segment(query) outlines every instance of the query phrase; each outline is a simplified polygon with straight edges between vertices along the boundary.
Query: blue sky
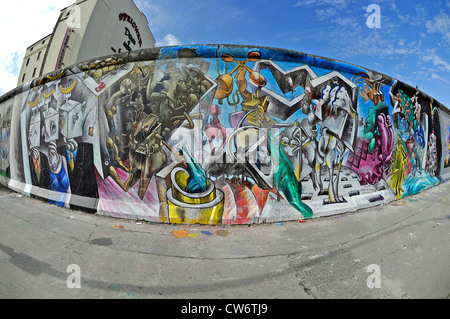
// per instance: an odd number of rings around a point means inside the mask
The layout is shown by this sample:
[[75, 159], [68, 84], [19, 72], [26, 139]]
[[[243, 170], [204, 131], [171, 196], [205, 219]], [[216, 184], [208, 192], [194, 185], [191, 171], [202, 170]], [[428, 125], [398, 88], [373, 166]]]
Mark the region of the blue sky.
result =
[[[213, 0], [134, 0], [137, 5], [146, 15], [158, 46], [182, 44], [236, 44], [264, 46], [294, 50], [344, 61], [374, 70], [396, 78], [419, 88], [445, 105], [450, 108], [450, 0], [427, 1], [383, 0], [280, 0], [276, 1], [270, 0], [229, 0], [225, 1]], [[7, 59], [1, 56], [0, 74], [7, 72], [10, 78], [18, 71], [17, 60], [21, 61], [26, 47], [51, 32], [57, 17], [56, 15], [46, 32], [23, 44], [22, 52], [19, 45], [2, 50], [11, 50]], [[49, 1], [17, 0], [17, 2], [40, 3], [41, 8], [47, 6], [49, 17], [52, 10], [57, 11], [74, 2], [69, 0]], [[366, 12], [370, 4], [377, 4], [380, 9], [380, 28], [369, 28], [366, 24], [367, 19], [372, 12]], [[13, 88], [7, 88], [0, 79], [0, 94]], [[22, 21], [22, 29], [26, 27], [27, 21]], [[7, 16], [15, 15], [11, 9]], [[22, 10], [25, 6], [18, 6], [17, 10]]]

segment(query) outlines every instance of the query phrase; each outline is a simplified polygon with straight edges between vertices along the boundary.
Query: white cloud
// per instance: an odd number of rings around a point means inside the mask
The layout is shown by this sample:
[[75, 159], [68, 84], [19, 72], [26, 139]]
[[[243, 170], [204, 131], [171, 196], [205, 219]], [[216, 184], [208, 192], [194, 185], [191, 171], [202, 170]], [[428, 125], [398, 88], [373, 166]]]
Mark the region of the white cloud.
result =
[[318, 17], [319, 22], [320, 21], [323, 21], [335, 16], [336, 14], [336, 9], [334, 8], [328, 7], [330, 8], [322, 9], [318, 9], [315, 11]]
[[181, 42], [175, 35], [171, 34], [167, 34], [162, 40], [157, 40], [156, 46], [167, 46], [180, 45], [181, 43]]
[[434, 20], [430, 20], [426, 22], [426, 27], [428, 32], [432, 33], [433, 32], [442, 32], [440, 33], [447, 32], [450, 27], [450, 16], [443, 12], [441, 12], [432, 19]]
[[428, 20], [425, 25], [428, 33], [433, 33], [437, 32], [443, 35], [444, 40], [449, 44], [450, 44], [450, 16], [443, 12], [441, 12], [435, 16], [432, 20]]
[[140, 10], [145, 13], [146, 16], [149, 23], [150, 29], [154, 32], [158, 32], [164, 28], [170, 20], [170, 18], [164, 9], [164, 8], [153, 3], [145, 0], [135, 0], [135, 3]]
[[440, 81], [446, 83], [446, 84], [450, 84], [450, 79], [446, 78], [443, 77], [435, 73], [432, 73], [431, 76], [432, 79]]
[[302, 1], [297, 1], [294, 6], [294, 7], [298, 7], [315, 6], [313, 7], [322, 6], [329, 6], [331, 5], [338, 8], [345, 9], [350, 1], [352, 0], [300, 0]]
[[312, 4], [314, 4], [314, 0], [310, 0], [306, 1], [297, 1], [294, 5], [294, 7], [308, 6]]
[[397, 15], [397, 17], [402, 23], [407, 24], [414, 26], [418, 26], [423, 24], [425, 22], [427, 13], [427, 9], [421, 4], [416, 4], [414, 8], [414, 11], [409, 14], [397, 9], [393, 10]]
[[8, 2], [7, 6], [0, 11], [0, 23], [2, 48], [0, 51], [0, 94], [6, 93], [16, 87], [18, 75], [27, 46], [28, 47], [42, 38], [52, 33], [54, 27], [60, 14], [60, 10], [73, 4], [75, 0], [58, 0], [57, 2], [53, 0], [16, 0]]
[[421, 59], [426, 62], [432, 62], [433, 66], [437, 67], [440, 71], [450, 72], [450, 63], [445, 61], [435, 53], [431, 51], [427, 51], [426, 53], [421, 56]]
[[331, 21], [331, 22], [335, 22], [341, 26], [342, 27], [349, 27], [356, 28], [361, 24], [352, 17], [341, 17], [343, 18], [338, 18]]

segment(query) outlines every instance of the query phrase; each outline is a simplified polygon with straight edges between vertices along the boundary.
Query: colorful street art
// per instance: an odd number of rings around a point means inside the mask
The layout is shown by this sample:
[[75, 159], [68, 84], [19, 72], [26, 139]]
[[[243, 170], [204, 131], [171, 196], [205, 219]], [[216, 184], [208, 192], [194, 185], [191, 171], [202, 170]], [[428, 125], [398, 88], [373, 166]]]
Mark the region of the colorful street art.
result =
[[1, 152], [0, 173], [3, 177], [10, 178], [9, 152], [10, 154], [10, 139], [11, 119], [12, 105], [7, 105], [0, 109], [0, 117], [1, 139], [1, 149], [0, 147]]
[[120, 54], [56, 71], [26, 85], [15, 95], [1, 100], [0, 116], [2, 161], [0, 167], [1, 174], [9, 179], [9, 186], [30, 195], [43, 197], [56, 206], [88, 208], [101, 215], [166, 223], [182, 224], [233, 225], [317, 218], [377, 205], [412, 195], [441, 182], [441, 170], [450, 166], [450, 116], [440, 118], [445, 107], [420, 91], [387, 76], [341, 62], [278, 49], [236, 46], [205, 45], [167, 47], [141, 51], [137, 56]]
[[443, 132], [442, 136], [443, 138], [443, 150], [444, 156], [443, 163], [445, 168], [446, 168], [450, 167], [450, 116], [448, 116], [443, 118], [443, 126], [442, 124]]

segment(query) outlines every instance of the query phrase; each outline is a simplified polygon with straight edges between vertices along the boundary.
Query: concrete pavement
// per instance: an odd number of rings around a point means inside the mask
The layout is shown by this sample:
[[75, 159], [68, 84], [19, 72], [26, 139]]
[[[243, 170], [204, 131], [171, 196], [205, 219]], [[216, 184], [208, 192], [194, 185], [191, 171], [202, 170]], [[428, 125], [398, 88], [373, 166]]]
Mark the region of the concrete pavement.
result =
[[216, 227], [196, 225], [167, 225], [110, 218], [56, 207], [42, 201], [17, 194], [3, 187], [0, 190], [0, 298], [34, 298], [133, 299], [137, 298], [168, 299], [327, 299], [335, 298], [382, 299], [425, 298], [441, 299], [450, 298], [450, 185], [448, 182], [414, 196], [382, 206], [336, 216], [311, 220], [304, 223], [288, 222], [261, 225]]

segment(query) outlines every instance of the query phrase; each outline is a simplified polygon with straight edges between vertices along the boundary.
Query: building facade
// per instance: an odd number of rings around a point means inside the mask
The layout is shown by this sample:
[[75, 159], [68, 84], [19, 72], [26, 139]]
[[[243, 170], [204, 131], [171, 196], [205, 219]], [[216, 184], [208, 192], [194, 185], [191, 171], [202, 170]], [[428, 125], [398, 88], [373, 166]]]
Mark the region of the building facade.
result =
[[47, 51], [48, 45], [50, 41], [51, 35], [49, 35], [44, 38], [38, 41], [27, 48], [23, 61], [21, 69], [18, 80], [18, 85], [25, 83], [39, 76], [43, 66], [44, 57]]
[[133, 0], [77, 0], [74, 4], [62, 10], [52, 33], [28, 47], [22, 65], [17, 84], [21, 85], [47, 73], [70, 66], [79, 62], [111, 54], [154, 47], [155, 40], [149, 27], [147, 18], [137, 7]]

